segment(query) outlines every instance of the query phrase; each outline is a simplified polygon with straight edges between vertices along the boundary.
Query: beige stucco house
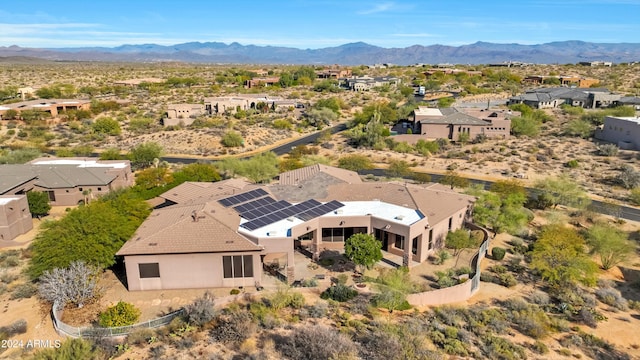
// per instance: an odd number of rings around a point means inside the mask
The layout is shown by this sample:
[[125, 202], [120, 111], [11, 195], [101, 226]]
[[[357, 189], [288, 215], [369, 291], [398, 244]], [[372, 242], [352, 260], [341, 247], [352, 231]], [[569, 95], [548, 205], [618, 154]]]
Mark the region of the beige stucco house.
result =
[[40, 99], [36, 100], [32, 100], [0, 105], [0, 119], [2, 119], [4, 114], [9, 110], [15, 110], [18, 114], [23, 111], [28, 110], [35, 110], [48, 113], [53, 117], [57, 116], [61, 112], [75, 110], [89, 110], [91, 106], [91, 102], [88, 100], [72, 99]]
[[18, 236], [30, 231], [33, 227], [32, 219], [28, 204], [27, 197], [24, 195], [0, 195], [0, 241], [5, 241], [12, 240]]
[[520, 113], [502, 109], [468, 109], [446, 108], [431, 108], [421, 106], [410, 115], [409, 120], [398, 123], [391, 131], [398, 134], [393, 138], [397, 141], [405, 141], [412, 144], [421, 139], [427, 139], [431, 140], [440, 138], [458, 142], [462, 133], [468, 134], [468, 140], [473, 140], [480, 136], [496, 139], [505, 139], [510, 138], [511, 118]]
[[640, 117], [613, 117], [609, 116], [604, 119], [603, 126], [595, 131], [595, 138], [601, 140], [615, 144], [621, 149], [636, 150], [640, 150]]
[[114, 189], [132, 186], [134, 182], [134, 177], [131, 171], [130, 162], [126, 160], [103, 161], [95, 158], [52, 158], [37, 158], [26, 164], [14, 165], [0, 165], [0, 195], [17, 195], [32, 191], [42, 191], [48, 194], [51, 206], [71, 206], [102, 195]]
[[280, 174], [280, 180], [273, 185], [257, 186], [235, 179], [211, 183], [186, 183], [161, 195], [166, 202], [156, 208], [131, 239], [116, 254], [124, 257], [129, 290], [248, 286], [260, 284], [264, 265], [275, 263], [289, 283], [296, 279], [294, 268], [294, 252], [296, 248], [305, 248], [317, 259], [324, 250], [343, 250], [345, 239], [356, 233], [372, 233], [382, 244], [383, 250], [401, 256], [403, 264], [408, 266], [424, 261], [443, 245], [447, 232], [461, 227], [469, 218], [474, 201], [473, 197], [457, 193], [439, 184], [417, 185], [398, 183], [364, 183], [356, 173], [323, 165], [316, 165]]

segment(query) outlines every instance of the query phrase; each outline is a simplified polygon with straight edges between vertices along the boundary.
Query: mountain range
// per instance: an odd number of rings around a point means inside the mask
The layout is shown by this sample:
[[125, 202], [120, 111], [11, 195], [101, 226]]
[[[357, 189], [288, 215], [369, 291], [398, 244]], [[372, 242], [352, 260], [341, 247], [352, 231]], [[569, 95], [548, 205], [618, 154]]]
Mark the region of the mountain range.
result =
[[301, 49], [288, 47], [245, 45], [237, 43], [226, 44], [219, 42], [192, 42], [167, 46], [154, 44], [126, 45], [111, 48], [103, 47], [54, 48], [28, 48], [16, 46], [0, 47], [0, 57], [25, 57], [56, 61], [71, 61], [156, 62], [171, 61], [203, 63], [266, 64], [318, 64], [369, 65], [379, 63], [388, 63], [400, 65], [449, 63], [458, 64], [487, 64], [513, 61], [544, 64], [557, 63], [561, 64], [585, 61], [609, 61], [615, 63], [640, 61], [640, 43], [595, 43], [579, 41], [563, 41], [535, 45], [505, 44], [482, 42], [459, 46], [432, 45], [428, 46], [416, 45], [403, 48], [386, 48], [375, 46], [362, 42], [350, 43], [339, 46], [316, 49]]

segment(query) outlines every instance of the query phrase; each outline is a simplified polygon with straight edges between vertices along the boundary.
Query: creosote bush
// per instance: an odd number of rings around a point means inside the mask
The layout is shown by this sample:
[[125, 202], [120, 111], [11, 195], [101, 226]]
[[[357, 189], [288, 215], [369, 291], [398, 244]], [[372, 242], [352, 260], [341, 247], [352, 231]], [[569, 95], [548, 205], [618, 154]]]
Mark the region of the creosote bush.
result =
[[215, 303], [213, 295], [207, 291], [203, 296], [196, 299], [190, 304], [185, 307], [185, 314], [186, 318], [189, 323], [197, 326], [201, 326], [209, 322], [215, 318], [216, 312], [214, 307]]
[[339, 283], [332, 286], [327, 289], [321, 294], [321, 298], [327, 300], [325, 299], [330, 299], [341, 302], [345, 302], [353, 298], [358, 294], [357, 290], [353, 289], [352, 288], [340, 283]]
[[498, 247], [493, 247], [491, 252], [493, 260], [501, 260], [505, 257], [506, 253], [506, 251], [504, 248]]
[[280, 342], [276, 342], [276, 349], [285, 357], [291, 359], [324, 360], [329, 359], [351, 359], [356, 358], [357, 352], [357, 347], [352, 340], [333, 329], [323, 326], [315, 326], [311, 327], [300, 327], [295, 329], [284, 339]]

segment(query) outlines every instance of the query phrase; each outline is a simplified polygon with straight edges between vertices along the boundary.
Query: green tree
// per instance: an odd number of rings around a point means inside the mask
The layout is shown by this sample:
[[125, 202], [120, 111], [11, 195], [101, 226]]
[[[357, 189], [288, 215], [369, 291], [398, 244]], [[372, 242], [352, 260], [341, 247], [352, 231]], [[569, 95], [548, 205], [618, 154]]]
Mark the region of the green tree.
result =
[[2, 115], [2, 119], [5, 120], [14, 120], [18, 118], [18, 113], [16, 110], [12, 109], [9, 109], [5, 111], [6, 112]]
[[635, 205], [640, 205], [640, 187], [636, 187], [630, 190], [629, 199], [630, 202]]
[[370, 158], [364, 155], [358, 154], [353, 154], [351, 155], [347, 155], [343, 156], [338, 159], [338, 167], [349, 170], [356, 171], [368, 169], [372, 169], [373, 165]]
[[127, 157], [131, 162], [132, 168], [137, 169], [146, 168], [152, 165], [155, 159], [159, 159], [162, 155], [163, 151], [162, 147], [158, 144], [154, 142], [147, 142], [138, 145], [131, 149]]
[[591, 227], [584, 233], [588, 244], [591, 248], [591, 253], [596, 254], [600, 257], [601, 265], [605, 271], [627, 260], [634, 252], [636, 248], [634, 244], [628, 239], [628, 235], [623, 231], [618, 228], [606, 223], [597, 223]]
[[318, 109], [312, 109], [306, 112], [305, 118], [308, 124], [319, 129], [325, 126], [329, 126], [330, 124], [338, 119], [338, 115], [329, 108], [322, 108]]
[[510, 179], [508, 180], [499, 180], [493, 183], [490, 187], [490, 191], [495, 193], [499, 195], [504, 203], [508, 205], [517, 206], [523, 206], [527, 200], [527, 193], [522, 182], [516, 179]]
[[447, 234], [445, 241], [445, 245], [446, 247], [454, 250], [454, 256], [459, 256], [463, 250], [477, 246], [476, 245], [476, 240], [470, 236], [470, 232], [465, 229], [459, 229], [454, 231]]
[[103, 117], [95, 120], [92, 125], [92, 129], [95, 133], [109, 135], [113, 135], [113, 136], [121, 134], [121, 129], [118, 121], [112, 118], [108, 117]]
[[387, 174], [392, 177], [401, 177], [408, 176], [411, 172], [411, 168], [408, 162], [404, 160], [400, 160], [392, 159], [389, 163], [388, 167], [386, 171]]
[[594, 131], [594, 126], [588, 122], [581, 119], [574, 119], [569, 121], [565, 127], [564, 134], [570, 136], [579, 137], [585, 139], [591, 137]]
[[535, 137], [539, 135], [541, 123], [536, 120], [528, 117], [522, 116], [516, 116], [511, 119], [511, 134], [512, 134], [518, 137], [522, 136]]
[[172, 175], [167, 167], [160, 166], [158, 167], [152, 167], [144, 169], [137, 173], [136, 178], [136, 186], [146, 190], [167, 185], [173, 181]]
[[464, 188], [468, 187], [470, 183], [469, 180], [461, 176], [453, 170], [448, 170], [442, 178], [441, 177], [440, 183], [445, 185], [449, 185], [453, 190], [455, 187]]
[[589, 286], [595, 285], [597, 278], [598, 265], [591, 260], [586, 250], [586, 241], [573, 229], [560, 224], [545, 225], [541, 230], [532, 252], [531, 268], [535, 270], [554, 287], [560, 287], [582, 283]]
[[351, 236], [345, 240], [344, 249], [345, 247], [345, 256], [361, 268], [361, 274], [365, 269], [371, 269], [373, 265], [382, 259], [382, 253], [381, 251], [382, 243], [373, 236], [369, 234], [358, 233]]
[[182, 183], [187, 181], [198, 182], [215, 182], [221, 180], [221, 177], [214, 165], [207, 163], [194, 163], [183, 166], [180, 170], [173, 172], [174, 182]]
[[99, 156], [100, 160], [122, 160], [125, 156], [121, 154], [121, 150], [118, 148], [108, 148], [101, 152]]
[[137, 322], [140, 316], [141, 312], [132, 304], [121, 301], [119, 301], [116, 305], [108, 308], [103, 312], [99, 314], [99, 324], [103, 327], [117, 327], [133, 325]]
[[223, 146], [228, 147], [239, 147], [243, 146], [244, 142], [244, 140], [241, 135], [237, 132], [233, 131], [227, 131], [222, 137], [221, 142]]
[[30, 212], [32, 216], [39, 218], [48, 214], [51, 209], [51, 207], [47, 193], [38, 191], [30, 191], [26, 193]]
[[[546, 200], [548, 200], [554, 208], [558, 205], [562, 205], [579, 208], [586, 208], [591, 202], [583, 188], [567, 175], [566, 174], [556, 177], [550, 177], [537, 181], [534, 185], [534, 187], [542, 192]], [[540, 197], [541, 193], [537, 196]]]
[[386, 101], [378, 101], [372, 104], [364, 106], [361, 112], [357, 112], [354, 117], [354, 122], [357, 124], [366, 124], [370, 122], [374, 118], [383, 124], [390, 124], [395, 123], [398, 119], [398, 114], [396, 110], [395, 106]]
[[143, 200], [135, 196], [132, 191], [121, 191], [108, 194], [86, 206], [79, 207], [68, 212], [62, 219], [43, 223], [42, 230], [36, 237], [32, 244], [32, 259], [27, 272], [34, 279], [38, 278], [44, 271], [56, 268], [66, 268], [74, 261], [83, 261], [88, 264], [105, 268], [115, 263], [115, 254], [120, 248], [133, 234], [150, 212], [148, 204]]

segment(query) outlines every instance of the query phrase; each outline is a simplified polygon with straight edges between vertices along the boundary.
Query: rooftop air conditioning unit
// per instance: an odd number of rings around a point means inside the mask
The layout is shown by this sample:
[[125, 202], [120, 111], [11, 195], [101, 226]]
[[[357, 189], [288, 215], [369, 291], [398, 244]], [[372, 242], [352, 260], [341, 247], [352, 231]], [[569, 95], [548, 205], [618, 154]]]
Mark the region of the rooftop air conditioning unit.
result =
[[394, 219], [398, 220], [402, 220], [404, 219], [404, 215], [397, 215]]

